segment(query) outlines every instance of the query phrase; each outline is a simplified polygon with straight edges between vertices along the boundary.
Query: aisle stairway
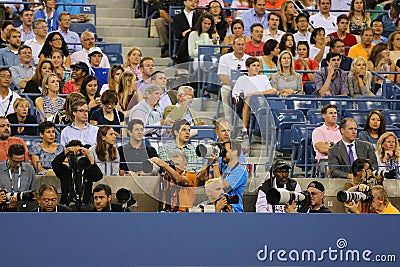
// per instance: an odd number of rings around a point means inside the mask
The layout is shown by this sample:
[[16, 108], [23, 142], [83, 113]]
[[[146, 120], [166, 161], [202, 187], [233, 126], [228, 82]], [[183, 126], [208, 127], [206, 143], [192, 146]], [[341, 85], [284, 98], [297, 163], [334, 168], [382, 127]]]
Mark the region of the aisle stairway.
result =
[[133, 0], [88, 0], [87, 3], [96, 4], [97, 16], [97, 32], [99, 37], [102, 37], [104, 42], [111, 42], [122, 43], [124, 59], [131, 46], [137, 46], [141, 48], [144, 56], [152, 56], [155, 60], [156, 69], [162, 69], [172, 62], [170, 58], [160, 58], [159, 38], [148, 38], [148, 30], [145, 26], [145, 19], [135, 19], [134, 15], [136, 11], [132, 8]]

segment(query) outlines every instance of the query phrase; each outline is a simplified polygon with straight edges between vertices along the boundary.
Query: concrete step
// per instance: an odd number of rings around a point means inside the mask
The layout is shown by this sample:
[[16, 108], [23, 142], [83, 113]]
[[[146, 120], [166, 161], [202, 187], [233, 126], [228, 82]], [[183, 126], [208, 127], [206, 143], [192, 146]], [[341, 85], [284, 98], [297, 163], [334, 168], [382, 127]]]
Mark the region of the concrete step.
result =
[[98, 26], [97, 29], [97, 33], [105, 37], [132, 38], [134, 41], [134, 38], [147, 38], [148, 36], [148, 29], [139, 27], [119, 26]]
[[102, 18], [134, 18], [134, 9], [124, 8], [96, 8], [97, 16], [97, 17]]
[[144, 28], [145, 26], [145, 21], [144, 19], [124, 18], [107, 18], [101, 17], [103, 18], [97, 18], [97, 26], [125, 26], [136, 27], [140, 27]]
[[86, 2], [96, 4], [96, 7], [99, 8], [128, 8], [132, 9], [133, 5], [133, 1], [131, 0], [104, 0], [98, 1], [100, 0], [95, 1], [93, 0], [89, 0]]
[[[123, 47], [131, 47], [135, 46], [142, 47], [159, 47], [159, 40], [158, 38], [154, 38], [140, 37], [138, 36], [134, 38], [130, 37], [104, 37], [103, 40], [107, 42], [111, 42], [111, 40], [113, 40], [117, 39], [117, 40], [120, 44], [121, 42]], [[111, 36], [109, 35], [103, 35], [106, 36]]]

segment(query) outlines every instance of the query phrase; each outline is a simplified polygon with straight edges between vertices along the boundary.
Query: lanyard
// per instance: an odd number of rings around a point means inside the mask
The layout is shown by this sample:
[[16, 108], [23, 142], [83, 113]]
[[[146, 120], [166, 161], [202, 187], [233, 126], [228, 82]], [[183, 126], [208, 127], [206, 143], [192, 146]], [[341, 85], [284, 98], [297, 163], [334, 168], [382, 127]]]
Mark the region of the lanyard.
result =
[[230, 173], [226, 173], [225, 170], [222, 176], [222, 179], [224, 179], [228, 177], [234, 170], [239, 164], [239, 162], [237, 163], [236, 164], [229, 172]]
[[[17, 193], [20, 189], [21, 183], [21, 166], [18, 170], [18, 176], [17, 189]], [[10, 180], [11, 186], [11, 192], [14, 192], [14, 187], [13, 178], [11, 170], [11, 168], [8, 169], [9, 173]]]

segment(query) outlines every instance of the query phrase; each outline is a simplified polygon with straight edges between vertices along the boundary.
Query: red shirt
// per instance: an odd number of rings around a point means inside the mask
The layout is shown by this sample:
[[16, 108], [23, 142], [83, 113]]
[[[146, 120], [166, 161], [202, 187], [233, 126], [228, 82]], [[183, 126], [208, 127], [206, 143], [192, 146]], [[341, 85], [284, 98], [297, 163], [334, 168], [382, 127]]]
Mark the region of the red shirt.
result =
[[[309, 62], [308, 66], [310, 70], [313, 70], [318, 69], [319, 65], [319, 64], [316, 60], [310, 59], [309, 58]], [[302, 76], [302, 82], [304, 86], [305, 82], [310, 81], [308, 75], [308, 73], [303, 73]], [[295, 70], [301, 70], [301, 67], [299, 59], [298, 59], [294, 61], [294, 66]]]
[[0, 161], [4, 161], [7, 160], [7, 155], [9, 146], [13, 144], [20, 144], [24, 146], [25, 150], [25, 158], [24, 156], [25, 161], [29, 161], [30, 160], [29, 153], [28, 149], [25, 143], [21, 138], [17, 137], [9, 137], [8, 139], [4, 141], [0, 141]]
[[[352, 46], [357, 44], [357, 40], [355, 36], [353, 34], [347, 33], [346, 32], [346, 36], [343, 40], [345, 47], [345, 55], [348, 55], [349, 50]], [[340, 38], [339, 38], [337, 32], [333, 32], [333, 33], [328, 34], [328, 36], [332, 36], [336, 38], [342, 39]]]
[[264, 55], [264, 50], [263, 52], [264, 42], [260, 42], [260, 45], [257, 47], [252, 44], [252, 41], [247, 41], [246, 44], [245, 54], [249, 55], [253, 57], [265, 56]]
[[75, 80], [71, 79], [67, 81], [64, 85], [62, 89], [62, 93], [65, 94], [69, 94], [73, 92], [79, 92], [75, 85], [74, 81]]

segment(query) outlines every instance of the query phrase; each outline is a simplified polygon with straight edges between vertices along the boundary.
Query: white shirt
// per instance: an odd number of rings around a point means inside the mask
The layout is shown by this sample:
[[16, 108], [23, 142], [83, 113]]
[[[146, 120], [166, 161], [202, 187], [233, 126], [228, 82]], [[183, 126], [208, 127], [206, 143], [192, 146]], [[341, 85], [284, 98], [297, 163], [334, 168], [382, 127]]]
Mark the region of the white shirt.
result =
[[240, 59], [236, 58], [233, 51], [224, 55], [220, 57], [217, 74], [220, 75], [220, 74], [227, 75], [229, 78], [231, 74], [231, 70], [237, 70], [239, 64], [241, 70], [246, 70], [245, 62], [250, 56], [246, 54]]
[[[6, 116], [9, 114], [14, 113], [14, 110], [13, 105], [16, 99], [21, 97], [16, 93], [14, 92], [9, 89], [8, 95], [3, 99], [0, 95], [0, 116]], [[7, 109], [8, 107], [8, 111]]]
[[[351, 143], [353, 146], [351, 148], [353, 155], [354, 161], [358, 158], [357, 155], [355, 146], [355, 142], [354, 141]], [[346, 148], [347, 153], [349, 154], [349, 149], [348, 145], [350, 145], [350, 143], [348, 143], [342, 140], [342, 141]]]
[[258, 92], [262, 93], [261, 92], [272, 88], [272, 87], [268, 78], [266, 75], [258, 75], [251, 77], [247, 76], [243, 76], [239, 77], [232, 91], [232, 95], [239, 95], [242, 91], [245, 97], [250, 93]]
[[25, 41], [24, 45], [31, 47], [32, 51], [32, 55], [35, 65], [37, 65], [39, 61], [39, 57], [38, 56], [43, 46], [43, 44], [41, 44], [37, 41], [36, 36], [35, 38]]
[[189, 12], [188, 13], [185, 9], [184, 12], [184, 13], [191, 28], [193, 27], [192, 25], [193, 13], [194, 13], [193, 11]]
[[282, 36], [286, 33], [280, 30], [277, 30], [277, 34], [275, 36], [270, 33], [269, 28], [265, 29], [264, 29], [263, 33], [262, 42], [265, 42], [270, 39], [274, 39], [278, 41], [278, 43], [279, 41], [280, 43]]
[[336, 26], [337, 21], [337, 17], [332, 15], [332, 14], [327, 18], [325, 18], [320, 12], [311, 16], [310, 16], [309, 20], [311, 25], [315, 28], [319, 27], [323, 27], [325, 30], [325, 35], [327, 35], [329, 34], [337, 31], [337, 24]]
[[310, 42], [311, 36], [311, 34], [308, 30], [305, 35], [299, 32], [296, 32], [294, 35], [294, 39], [297, 46], [298, 44], [298, 42], [301, 41], [307, 41], [309, 45], [310, 46], [311, 46]]

